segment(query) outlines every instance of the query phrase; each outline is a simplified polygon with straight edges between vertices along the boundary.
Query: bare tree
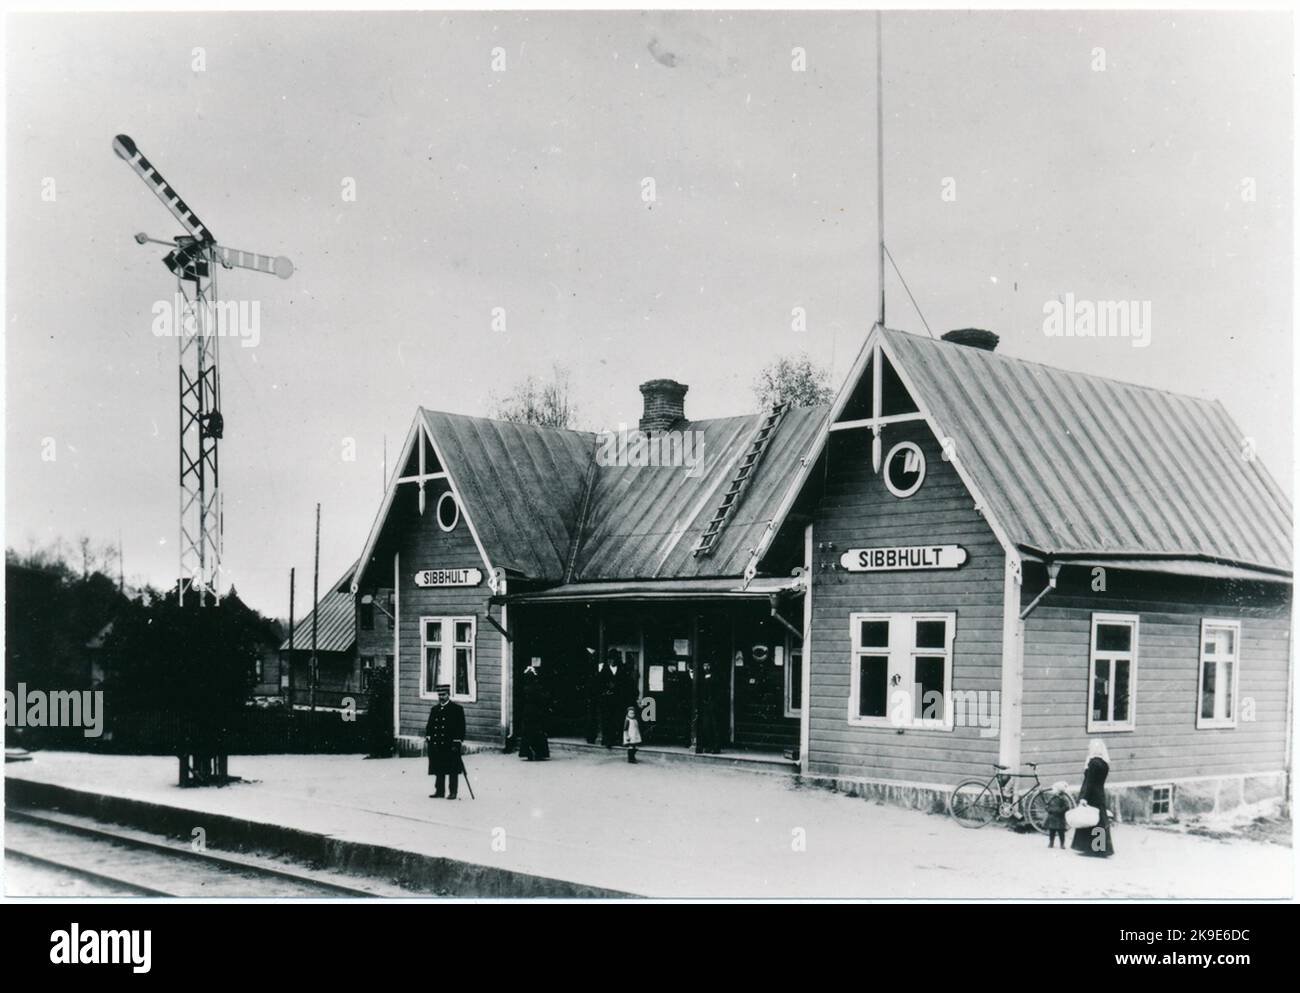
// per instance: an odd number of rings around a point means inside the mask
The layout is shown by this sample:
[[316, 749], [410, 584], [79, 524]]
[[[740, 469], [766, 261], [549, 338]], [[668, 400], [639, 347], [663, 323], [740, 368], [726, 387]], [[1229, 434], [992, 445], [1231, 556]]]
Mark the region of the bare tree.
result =
[[490, 394], [491, 415], [497, 419], [523, 424], [567, 428], [575, 427], [577, 408], [571, 397], [571, 377], [567, 369], [557, 364], [553, 366], [549, 380], [530, 375], [515, 384], [505, 396]]
[[761, 370], [753, 385], [753, 393], [760, 406], [766, 408], [780, 401], [786, 401], [797, 407], [827, 404], [833, 400], [836, 391], [831, 387], [829, 372], [812, 361], [805, 352], [790, 356], [782, 356]]

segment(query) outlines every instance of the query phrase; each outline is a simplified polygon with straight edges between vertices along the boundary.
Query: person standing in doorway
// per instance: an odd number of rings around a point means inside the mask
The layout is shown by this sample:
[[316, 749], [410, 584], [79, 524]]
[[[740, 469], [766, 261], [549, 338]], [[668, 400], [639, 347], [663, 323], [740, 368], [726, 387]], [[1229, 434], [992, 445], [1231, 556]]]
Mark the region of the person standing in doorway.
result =
[[601, 683], [602, 713], [602, 742], [607, 749], [622, 745], [623, 720], [627, 708], [637, 705], [633, 669], [623, 661], [618, 650], [612, 648], [607, 651], [604, 673]]
[[1096, 857], [1108, 857], [1114, 854], [1113, 842], [1104, 787], [1110, 768], [1108, 750], [1103, 739], [1094, 739], [1090, 741], [1080, 793], [1080, 803], [1096, 808], [1100, 814], [1098, 824], [1090, 828], [1080, 828], [1075, 830], [1071, 845], [1072, 849], [1083, 854]]
[[529, 761], [543, 761], [549, 759], [549, 746], [547, 732], [550, 708], [549, 694], [543, 677], [540, 671], [541, 659], [534, 657], [522, 675], [519, 688], [522, 730], [520, 735], [519, 752], [521, 759]]
[[720, 754], [720, 743], [717, 719], [717, 704], [718, 696], [716, 679], [710, 661], [703, 661], [698, 689], [698, 729], [696, 745], [696, 753]]
[[[435, 776], [435, 791], [429, 798], [457, 799], [459, 774], [461, 768], [463, 743], [465, 735], [465, 718], [463, 708], [450, 700], [450, 685], [440, 683], [436, 688], [438, 701], [431, 709], [426, 726], [426, 747], [428, 762], [428, 774]], [[447, 776], [451, 778], [449, 791], [445, 790]]]
[[602, 720], [602, 705], [601, 692], [604, 676], [604, 664], [599, 660], [595, 649], [587, 646], [584, 650], [583, 667], [585, 677], [581, 687], [586, 703], [586, 740], [588, 744], [596, 744]]

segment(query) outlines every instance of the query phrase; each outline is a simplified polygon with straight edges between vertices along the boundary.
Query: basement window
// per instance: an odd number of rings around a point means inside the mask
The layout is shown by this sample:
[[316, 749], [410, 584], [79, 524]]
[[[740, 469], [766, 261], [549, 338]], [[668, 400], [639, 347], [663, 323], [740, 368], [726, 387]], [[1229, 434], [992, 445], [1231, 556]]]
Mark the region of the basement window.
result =
[[1152, 787], [1151, 804], [1151, 814], [1152, 818], [1161, 817], [1169, 817], [1172, 813], [1172, 807], [1173, 785], [1160, 785]]
[[955, 613], [895, 614], [854, 614], [850, 615], [852, 654], [849, 723], [860, 726], [953, 730], [952, 667]]
[[1134, 729], [1135, 705], [1134, 697], [1137, 677], [1139, 617], [1135, 615], [1103, 614], [1093, 614], [1090, 657], [1090, 695], [1087, 731], [1130, 731]]
[[1236, 728], [1236, 709], [1240, 621], [1204, 619], [1201, 626], [1201, 644], [1197, 728]]

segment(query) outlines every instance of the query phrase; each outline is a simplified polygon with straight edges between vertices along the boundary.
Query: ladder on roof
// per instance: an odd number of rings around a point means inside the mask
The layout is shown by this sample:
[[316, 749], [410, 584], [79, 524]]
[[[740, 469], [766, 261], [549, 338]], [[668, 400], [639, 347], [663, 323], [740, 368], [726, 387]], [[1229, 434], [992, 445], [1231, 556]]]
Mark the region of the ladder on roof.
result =
[[754, 434], [718, 507], [693, 551], [696, 557], [707, 556], [714, 551], [719, 537], [731, 515], [740, 502], [744, 491], [789, 405], [788, 401], [774, 403]]

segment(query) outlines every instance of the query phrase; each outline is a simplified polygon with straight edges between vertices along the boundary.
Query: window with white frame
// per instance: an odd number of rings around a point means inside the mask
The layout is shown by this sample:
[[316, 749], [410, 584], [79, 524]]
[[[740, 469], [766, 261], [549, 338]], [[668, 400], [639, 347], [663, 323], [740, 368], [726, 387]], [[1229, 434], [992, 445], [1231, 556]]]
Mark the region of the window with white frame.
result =
[[1090, 659], [1090, 696], [1087, 727], [1088, 731], [1121, 731], [1134, 729], [1134, 693], [1137, 677], [1139, 619], [1137, 615], [1093, 614]]
[[436, 686], [445, 683], [451, 687], [451, 699], [472, 703], [476, 698], [475, 643], [476, 618], [469, 617], [421, 617], [421, 697], [436, 698]]
[[856, 613], [850, 615], [852, 654], [849, 723], [864, 726], [906, 727], [951, 730], [953, 726], [952, 667], [955, 613]]
[[1172, 784], [1152, 786], [1151, 801], [1151, 816], [1156, 817], [1168, 817], [1172, 812], [1172, 804], [1173, 788]]
[[[788, 719], [801, 716], [803, 707], [802, 690], [803, 649], [801, 640], [788, 634], [784, 648], [784, 714]], [[781, 646], [776, 646], [777, 651], [782, 651]]]
[[1201, 642], [1197, 728], [1230, 728], [1236, 726], [1237, 677], [1240, 636], [1240, 621], [1204, 619], [1201, 625]]

